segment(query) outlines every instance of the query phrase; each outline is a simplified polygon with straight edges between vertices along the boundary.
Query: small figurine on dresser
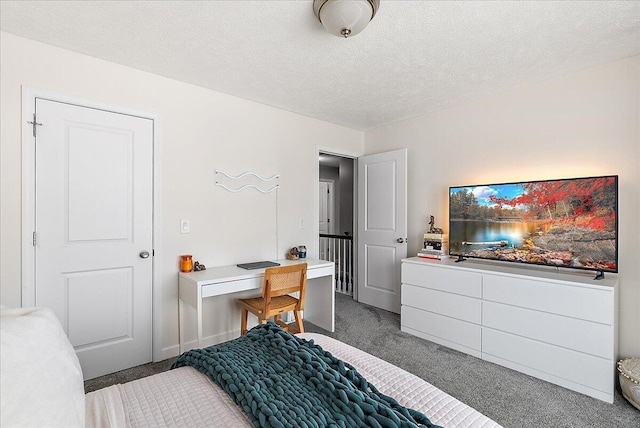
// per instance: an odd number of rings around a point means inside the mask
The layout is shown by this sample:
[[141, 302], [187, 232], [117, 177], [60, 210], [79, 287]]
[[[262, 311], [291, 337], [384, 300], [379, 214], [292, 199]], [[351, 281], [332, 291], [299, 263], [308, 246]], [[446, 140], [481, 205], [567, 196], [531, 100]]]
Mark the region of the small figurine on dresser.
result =
[[442, 234], [443, 232], [444, 231], [440, 228], [436, 228], [435, 225], [435, 217], [432, 215], [430, 215], [429, 228], [429, 233], [433, 233]]
[[197, 261], [196, 261], [193, 268], [194, 271], [201, 271], [206, 270], [206, 266], [203, 264], [201, 264]]
[[424, 240], [423, 247], [417, 254], [418, 257], [439, 260], [446, 258], [448, 258], [447, 243], [447, 235], [443, 233], [443, 229], [435, 227], [435, 217], [430, 214], [429, 228], [428, 232], [425, 233], [423, 237]]

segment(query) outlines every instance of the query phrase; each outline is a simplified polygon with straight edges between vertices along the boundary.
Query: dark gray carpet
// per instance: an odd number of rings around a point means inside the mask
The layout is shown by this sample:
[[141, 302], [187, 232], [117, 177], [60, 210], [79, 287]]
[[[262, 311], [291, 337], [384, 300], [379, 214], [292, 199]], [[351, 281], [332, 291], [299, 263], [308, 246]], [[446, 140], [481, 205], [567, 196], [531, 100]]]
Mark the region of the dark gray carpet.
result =
[[[358, 303], [346, 296], [338, 294], [336, 298], [336, 332], [330, 333], [310, 323], [305, 323], [305, 329], [309, 332], [326, 334], [392, 363], [420, 377], [491, 418], [505, 427], [521, 428], [532, 427], [572, 427], [633, 428], [640, 427], [640, 412], [628, 403], [618, 392], [612, 405], [465, 354], [401, 332], [399, 315]], [[172, 360], [144, 365], [85, 382], [85, 388], [87, 392], [117, 383], [122, 383], [166, 370], [172, 365]]]
[[166, 360], [154, 363], [149, 363], [96, 378], [84, 382], [85, 392], [86, 393], [107, 387], [116, 384], [123, 383], [149, 376], [169, 370], [176, 358], [172, 358]]

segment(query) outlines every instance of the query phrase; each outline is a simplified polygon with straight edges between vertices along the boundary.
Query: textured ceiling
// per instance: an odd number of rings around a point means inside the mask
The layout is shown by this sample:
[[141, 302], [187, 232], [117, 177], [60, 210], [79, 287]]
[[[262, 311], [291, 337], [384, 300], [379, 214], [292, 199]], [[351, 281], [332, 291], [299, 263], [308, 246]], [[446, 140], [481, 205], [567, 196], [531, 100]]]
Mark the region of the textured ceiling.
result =
[[640, 2], [593, 1], [463, 2], [382, 0], [378, 14], [362, 33], [350, 39], [341, 39], [326, 32], [312, 12], [312, 0], [272, 1], [2, 1], [0, 5], [0, 29], [6, 32], [171, 78], [349, 127], [364, 130], [453, 106], [470, 99], [498, 94], [520, 86], [543, 81], [640, 54]]

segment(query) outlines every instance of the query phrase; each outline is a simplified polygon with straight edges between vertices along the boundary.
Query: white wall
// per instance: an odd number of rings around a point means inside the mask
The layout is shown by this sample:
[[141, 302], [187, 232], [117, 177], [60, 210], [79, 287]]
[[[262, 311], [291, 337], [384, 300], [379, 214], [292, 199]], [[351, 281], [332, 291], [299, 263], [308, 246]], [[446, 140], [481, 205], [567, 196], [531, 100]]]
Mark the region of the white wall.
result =
[[448, 228], [448, 186], [525, 180], [613, 174], [619, 174], [619, 251], [620, 309], [619, 350], [621, 356], [640, 356], [640, 167], [640, 57], [636, 57], [545, 83], [528, 86], [500, 96], [468, 102], [456, 107], [365, 132], [365, 149], [367, 154], [407, 147], [409, 152], [408, 198], [410, 254], [417, 252], [431, 213], [436, 216], [436, 226]]
[[[163, 347], [173, 352], [178, 339], [177, 306], [178, 255], [187, 253], [208, 266], [232, 264], [242, 261], [283, 258], [289, 247], [306, 244], [311, 258], [317, 254], [317, 236], [314, 232], [318, 147], [357, 155], [363, 152], [364, 133], [281, 110], [39, 43], [0, 32], [0, 112], [1, 208], [0, 299], [3, 305], [19, 306], [21, 302], [21, 85], [155, 113], [161, 117], [163, 158], [163, 235], [163, 255], [154, 262], [162, 264], [161, 284], [163, 307]], [[279, 193], [261, 194], [252, 190], [230, 193], [215, 185], [214, 168], [235, 174], [251, 170], [264, 175], [281, 174]], [[239, 313], [229, 317], [226, 308], [233, 303], [221, 299], [207, 303], [204, 320], [206, 337], [239, 328]], [[191, 223], [191, 234], [179, 234], [179, 219], [188, 219]], [[301, 217], [306, 225], [304, 229], [299, 228]]]

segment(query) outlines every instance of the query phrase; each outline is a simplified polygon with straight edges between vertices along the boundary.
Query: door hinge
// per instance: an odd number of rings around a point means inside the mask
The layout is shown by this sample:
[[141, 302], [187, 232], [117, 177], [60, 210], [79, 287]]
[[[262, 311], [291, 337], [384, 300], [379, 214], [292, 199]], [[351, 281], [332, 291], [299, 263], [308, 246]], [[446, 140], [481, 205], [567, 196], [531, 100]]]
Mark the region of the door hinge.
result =
[[33, 231], [32, 238], [32, 245], [35, 246], [36, 246], [36, 231]]
[[33, 117], [33, 121], [27, 122], [27, 123], [32, 125], [33, 127], [33, 137], [36, 137], [36, 132], [37, 134], [36, 128], [37, 130], [36, 126], [42, 126], [42, 123], [38, 123], [36, 119], [36, 115], [34, 112]]

